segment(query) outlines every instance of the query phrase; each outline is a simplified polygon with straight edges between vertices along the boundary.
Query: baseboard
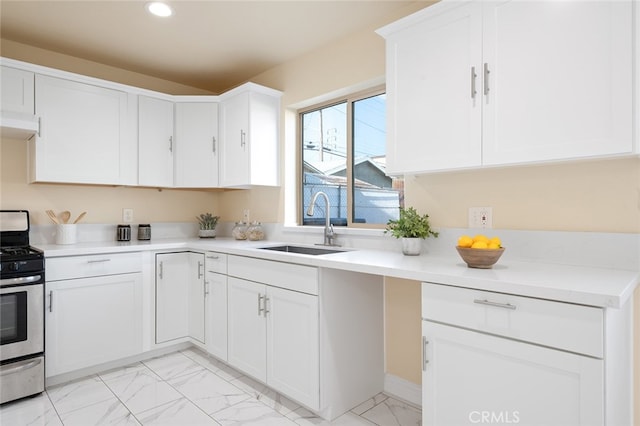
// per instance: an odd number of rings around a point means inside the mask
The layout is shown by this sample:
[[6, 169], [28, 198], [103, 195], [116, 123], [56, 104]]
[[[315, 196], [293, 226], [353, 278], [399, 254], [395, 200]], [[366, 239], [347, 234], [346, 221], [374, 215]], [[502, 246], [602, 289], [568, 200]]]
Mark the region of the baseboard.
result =
[[422, 403], [422, 390], [420, 385], [394, 375], [389, 374], [385, 374], [384, 381], [384, 392], [389, 395], [409, 403], [417, 407], [421, 407]]

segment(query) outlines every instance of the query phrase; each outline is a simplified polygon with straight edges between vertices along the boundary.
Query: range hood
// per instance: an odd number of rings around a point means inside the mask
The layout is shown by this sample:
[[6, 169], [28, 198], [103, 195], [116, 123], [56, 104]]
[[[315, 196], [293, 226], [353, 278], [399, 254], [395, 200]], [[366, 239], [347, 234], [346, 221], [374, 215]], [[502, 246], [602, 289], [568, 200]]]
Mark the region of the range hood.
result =
[[39, 119], [34, 115], [22, 113], [9, 112], [3, 111], [0, 115], [1, 138], [25, 140], [29, 139], [35, 134], [39, 133]]

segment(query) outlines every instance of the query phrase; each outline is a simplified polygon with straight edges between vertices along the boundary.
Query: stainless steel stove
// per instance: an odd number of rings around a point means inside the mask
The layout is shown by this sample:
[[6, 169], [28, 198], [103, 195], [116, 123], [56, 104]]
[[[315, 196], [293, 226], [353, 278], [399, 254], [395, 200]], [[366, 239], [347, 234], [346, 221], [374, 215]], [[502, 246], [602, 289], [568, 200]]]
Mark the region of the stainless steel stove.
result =
[[44, 392], [44, 298], [45, 264], [43, 251], [29, 245], [29, 233], [30, 227], [28, 210], [0, 210], [0, 404]]

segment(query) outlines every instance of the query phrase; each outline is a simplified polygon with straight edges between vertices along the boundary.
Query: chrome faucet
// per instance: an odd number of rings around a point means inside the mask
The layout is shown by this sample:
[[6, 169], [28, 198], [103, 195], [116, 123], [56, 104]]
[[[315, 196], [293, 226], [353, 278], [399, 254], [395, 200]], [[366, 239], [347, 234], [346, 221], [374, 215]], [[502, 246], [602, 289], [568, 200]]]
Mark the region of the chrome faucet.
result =
[[336, 236], [333, 229], [333, 225], [330, 224], [330, 202], [328, 196], [323, 191], [319, 191], [314, 194], [312, 198], [309, 206], [306, 212], [307, 216], [313, 216], [314, 212], [314, 207], [318, 196], [323, 196], [325, 203], [325, 220], [324, 237], [324, 241], [322, 245], [329, 246], [340, 246], [334, 243]]

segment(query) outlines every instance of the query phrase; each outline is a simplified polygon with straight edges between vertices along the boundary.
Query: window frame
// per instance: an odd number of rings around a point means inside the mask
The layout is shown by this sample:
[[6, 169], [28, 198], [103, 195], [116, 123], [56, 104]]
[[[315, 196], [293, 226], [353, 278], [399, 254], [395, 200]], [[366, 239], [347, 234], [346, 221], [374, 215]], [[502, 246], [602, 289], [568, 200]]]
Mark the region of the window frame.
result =
[[347, 135], [347, 143], [346, 150], [347, 154], [346, 165], [347, 187], [347, 225], [343, 228], [378, 229], [384, 229], [387, 224], [361, 223], [357, 223], [353, 221], [354, 211], [354, 192], [353, 163], [354, 158], [353, 127], [353, 104], [358, 101], [383, 94], [386, 94], [386, 85], [379, 85], [368, 89], [354, 92], [322, 102], [301, 108], [296, 111], [297, 116], [296, 121], [297, 130], [296, 133], [296, 192], [297, 196], [296, 207], [296, 219], [298, 226], [305, 227], [310, 227], [314, 225], [303, 225], [304, 214], [303, 207], [303, 158], [302, 139], [303, 135], [302, 116], [307, 113], [339, 104], [346, 103], [347, 121], [346, 131]]

